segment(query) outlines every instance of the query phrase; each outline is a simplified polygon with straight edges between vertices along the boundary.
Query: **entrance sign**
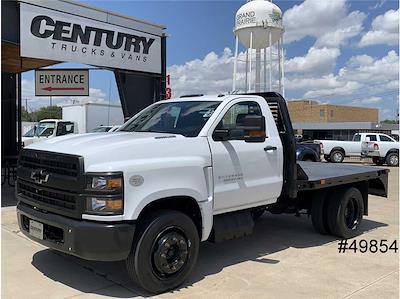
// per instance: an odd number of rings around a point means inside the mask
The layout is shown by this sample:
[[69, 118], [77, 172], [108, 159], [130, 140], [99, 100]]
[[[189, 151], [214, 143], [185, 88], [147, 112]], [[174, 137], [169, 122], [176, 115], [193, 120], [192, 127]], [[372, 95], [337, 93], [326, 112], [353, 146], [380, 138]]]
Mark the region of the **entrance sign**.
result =
[[49, 60], [74, 62], [98, 66], [137, 71], [161, 74], [161, 38], [158, 36], [82, 17], [48, 9], [20, 2], [20, 44], [21, 56]]
[[89, 96], [89, 70], [73, 69], [41, 69], [35, 71], [35, 96]]

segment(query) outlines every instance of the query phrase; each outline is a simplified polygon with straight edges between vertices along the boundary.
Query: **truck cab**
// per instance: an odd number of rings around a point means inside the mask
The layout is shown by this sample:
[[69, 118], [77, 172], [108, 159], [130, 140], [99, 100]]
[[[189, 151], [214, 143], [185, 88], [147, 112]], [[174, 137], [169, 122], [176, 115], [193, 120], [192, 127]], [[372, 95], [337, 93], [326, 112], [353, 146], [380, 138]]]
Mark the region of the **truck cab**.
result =
[[296, 143], [285, 100], [277, 93], [235, 95], [193, 96], [154, 103], [134, 116], [113, 134], [96, 133], [79, 135], [72, 134], [30, 145], [22, 150], [17, 170], [17, 210], [20, 229], [26, 236], [48, 247], [89, 260], [110, 261], [125, 260], [128, 273], [133, 281], [150, 292], [159, 293], [178, 287], [194, 269], [201, 241], [218, 242], [251, 234], [257, 218], [267, 211], [275, 214], [304, 212], [311, 215], [313, 225], [318, 232], [348, 238], [357, 235], [363, 215], [368, 215], [368, 194], [387, 196], [387, 171], [383, 169], [349, 166], [342, 170], [329, 163], [302, 162], [296, 163]]
[[46, 139], [69, 134], [78, 134], [78, 127], [76, 122], [56, 119], [45, 119], [38, 122], [29, 132], [21, 138], [25, 147], [35, 142], [42, 141]]

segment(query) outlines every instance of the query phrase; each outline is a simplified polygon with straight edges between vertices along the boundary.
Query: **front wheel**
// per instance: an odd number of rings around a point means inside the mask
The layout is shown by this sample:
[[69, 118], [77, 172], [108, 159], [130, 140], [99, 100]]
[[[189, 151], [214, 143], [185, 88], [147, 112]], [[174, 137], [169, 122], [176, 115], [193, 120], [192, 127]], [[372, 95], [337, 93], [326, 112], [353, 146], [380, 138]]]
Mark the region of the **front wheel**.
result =
[[164, 210], [149, 216], [144, 223], [140, 225], [137, 237], [135, 237], [131, 252], [126, 261], [127, 270], [132, 280], [144, 289], [152, 293], [161, 293], [175, 288], [182, 284], [192, 270], [197, 260], [199, 248], [199, 235], [196, 227], [192, 220], [186, 215], [178, 211]]
[[342, 238], [351, 238], [359, 234], [360, 225], [363, 217], [364, 205], [362, 195], [358, 189], [353, 187], [347, 189], [331, 195], [329, 198], [327, 217], [329, 229], [332, 234]]
[[386, 160], [386, 164], [389, 166], [398, 166], [399, 164], [399, 162], [398, 153], [391, 153], [387, 156]]

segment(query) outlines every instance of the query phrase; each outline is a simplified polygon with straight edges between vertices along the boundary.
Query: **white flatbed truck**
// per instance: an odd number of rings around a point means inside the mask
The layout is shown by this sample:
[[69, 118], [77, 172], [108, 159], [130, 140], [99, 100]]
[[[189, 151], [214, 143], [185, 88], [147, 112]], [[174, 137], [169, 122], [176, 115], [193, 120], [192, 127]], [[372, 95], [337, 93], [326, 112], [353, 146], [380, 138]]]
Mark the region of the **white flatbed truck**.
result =
[[312, 222], [317, 232], [348, 238], [358, 235], [363, 215], [368, 215], [368, 193], [387, 197], [388, 170], [379, 168], [309, 162], [296, 162], [295, 140], [285, 101], [278, 93], [186, 97], [155, 103], [136, 115], [113, 134], [70, 135], [31, 145], [21, 152], [17, 172], [18, 221], [21, 231], [31, 239], [53, 249], [89, 260], [110, 261], [125, 260], [130, 277], [140, 286], [150, 292], [159, 293], [179, 287], [192, 271], [197, 259], [200, 240], [218, 242], [250, 234], [257, 218], [264, 212], [279, 213], [311, 214]]

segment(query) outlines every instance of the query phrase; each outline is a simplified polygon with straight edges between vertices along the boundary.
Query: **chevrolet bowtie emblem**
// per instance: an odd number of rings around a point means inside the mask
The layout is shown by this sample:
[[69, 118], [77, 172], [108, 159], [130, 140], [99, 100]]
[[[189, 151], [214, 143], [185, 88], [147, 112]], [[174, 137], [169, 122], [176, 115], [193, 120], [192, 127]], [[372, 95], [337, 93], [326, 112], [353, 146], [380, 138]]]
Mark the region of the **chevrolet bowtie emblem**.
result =
[[42, 184], [47, 182], [49, 177], [49, 174], [47, 173], [42, 169], [40, 170], [38, 170], [32, 171], [31, 175], [31, 179], [32, 179], [36, 182], [34, 183]]

